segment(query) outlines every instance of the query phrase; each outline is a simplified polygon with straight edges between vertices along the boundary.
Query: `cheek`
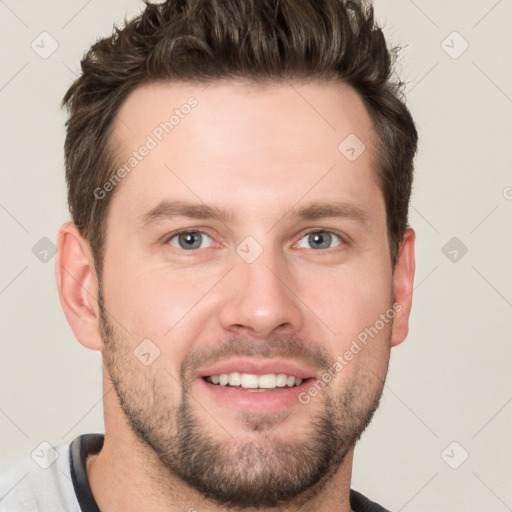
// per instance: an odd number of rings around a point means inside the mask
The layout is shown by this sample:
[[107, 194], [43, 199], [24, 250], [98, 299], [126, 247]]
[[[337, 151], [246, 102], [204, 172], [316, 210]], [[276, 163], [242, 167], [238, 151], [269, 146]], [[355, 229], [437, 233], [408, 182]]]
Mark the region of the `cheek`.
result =
[[310, 299], [304, 299], [320, 319], [316, 324], [322, 331], [322, 336], [318, 337], [318, 331], [310, 330], [309, 334], [323, 343], [335, 362], [326, 378], [331, 380], [331, 392], [335, 395], [344, 393], [362, 375], [362, 385], [366, 386], [370, 397], [379, 388], [386, 375], [390, 349], [390, 336], [393, 318], [396, 314], [392, 308], [392, 280], [389, 270], [380, 262], [376, 262], [372, 265], [345, 267], [336, 272], [316, 273], [315, 287], [304, 288], [302, 293]]
[[[172, 344], [172, 352], [178, 352], [184, 348], [180, 345], [188, 345], [187, 339], [197, 339], [197, 330], [201, 324], [198, 314], [203, 316], [206, 302], [205, 296], [218, 279], [210, 272], [203, 275], [190, 270], [169, 270], [156, 267], [136, 272], [126, 273], [122, 280], [118, 276], [110, 279], [110, 285], [106, 294], [109, 311], [128, 333], [134, 344], [149, 338], [163, 350], [168, 351]], [[183, 344], [172, 341], [183, 339]]]
[[381, 314], [385, 314], [391, 306], [392, 296], [392, 279], [388, 269], [384, 268], [381, 261], [373, 265], [357, 265], [342, 267], [336, 270], [331, 268], [317, 269], [314, 274], [314, 280], [310, 274], [309, 279], [300, 279], [300, 290], [298, 294], [311, 309], [317, 318], [319, 323], [324, 326], [326, 333], [332, 335], [332, 353], [343, 352], [358, 335], [366, 329], [374, 325], [379, 319]]

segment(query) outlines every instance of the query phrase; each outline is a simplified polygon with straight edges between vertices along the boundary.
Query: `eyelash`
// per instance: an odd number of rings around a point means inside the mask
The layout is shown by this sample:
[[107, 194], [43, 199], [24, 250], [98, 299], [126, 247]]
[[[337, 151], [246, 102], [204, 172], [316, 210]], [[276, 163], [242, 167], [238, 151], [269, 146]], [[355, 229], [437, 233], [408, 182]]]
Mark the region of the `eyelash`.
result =
[[[320, 249], [315, 252], [327, 252], [338, 247], [342, 246], [347, 245], [347, 241], [345, 237], [331, 230], [327, 229], [312, 229], [312, 230], [301, 233], [299, 241], [305, 237], [312, 234], [317, 233], [328, 233], [333, 235], [339, 238], [340, 242], [338, 245], [324, 249]], [[207, 236], [213, 241], [213, 237], [206, 232], [199, 229], [188, 229], [184, 230], [175, 232], [164, 238], [164, 244], [169, 245], [171, 240], [181, 235], [194, 234], [198, 233], [203, 234]], [[187, 250], [177, 247], [172, 247], [186, 253], [186, 252], [195, 253], [201, 249], [195, 249]]]

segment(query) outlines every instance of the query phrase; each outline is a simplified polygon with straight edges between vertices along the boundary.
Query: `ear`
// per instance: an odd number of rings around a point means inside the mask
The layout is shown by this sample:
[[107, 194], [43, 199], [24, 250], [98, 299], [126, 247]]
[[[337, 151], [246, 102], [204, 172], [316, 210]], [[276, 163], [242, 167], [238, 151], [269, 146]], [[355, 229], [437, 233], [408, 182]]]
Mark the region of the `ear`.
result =
[[393, 275], [394, 303], [401, 305], [396, 310], [396, 314], [393, 321], [393, 330], [392, 334], [391, 345], [395, 346], [404, 341], [408, 333], [409, 327], [409, 318], [412, 305], [412, 297], [415, 268], [415, 256], [414, 252], [415, 238], [415, 231], [411, 228], [407, 228], [405, 232], [399, 248], [399, 252]]
[[72, 329], [75, 336], [81, 344], [88, 348], [101, 351], [103, 346], [99, 325], [98, 283], [91, 250], [89, 244], [80, 234], [75, 224], [68, 222], [61, 226], [58, 234], [57, 251], [55, 266], [56, 281], [61, 304], [65, 315]]

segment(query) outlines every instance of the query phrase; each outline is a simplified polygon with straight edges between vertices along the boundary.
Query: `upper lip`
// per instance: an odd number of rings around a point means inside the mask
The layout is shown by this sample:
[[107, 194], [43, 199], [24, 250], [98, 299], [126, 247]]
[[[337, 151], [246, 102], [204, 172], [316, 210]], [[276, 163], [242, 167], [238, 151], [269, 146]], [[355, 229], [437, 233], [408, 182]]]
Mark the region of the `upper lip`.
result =
[[305, 365], [290, 360], [280, 359], [265, 360], [250, 358], [238, 358], [219, 362], [207, 367], [202, 368], [196, 372], [195, 376], [200, 378], [214, 375], [227, 374], [235, 372], [260, 375], [271, 374], [284, 374], [297, 377], [304, 379], [314, 377], [316, 373], [314, 369]]

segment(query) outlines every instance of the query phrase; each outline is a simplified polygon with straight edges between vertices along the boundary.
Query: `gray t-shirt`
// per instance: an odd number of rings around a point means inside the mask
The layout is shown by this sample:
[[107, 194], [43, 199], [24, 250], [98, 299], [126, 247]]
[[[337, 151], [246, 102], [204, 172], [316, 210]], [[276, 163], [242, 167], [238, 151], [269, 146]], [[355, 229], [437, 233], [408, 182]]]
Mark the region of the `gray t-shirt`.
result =
[[42, 443], [32, 454], [18, 460], [6, 467], [3, 462], [0, 471], [0, 512], [38, 512], [42, 511], [63, 512], [82, 512], [81, 508], [76, 496], [70, 470], [70, 445], [61, 445], [54, 448], [48, 443]]
[[[4, 463], [0, 464], [0, 512], [100, 512], [88, 483], [85, 463], [87, 455], [97, 453], [101, 450], [104, 438], [103, 434], [83, 434], [75, 439], [68, 445], [61, 445], [54, 448], [48, 443], [42, 443], [30, 455], [11, 464]], [[351, 506], [354, 512], [387, 512], [385, 509], [355, 491], [351, 490], [350, 498]]]

